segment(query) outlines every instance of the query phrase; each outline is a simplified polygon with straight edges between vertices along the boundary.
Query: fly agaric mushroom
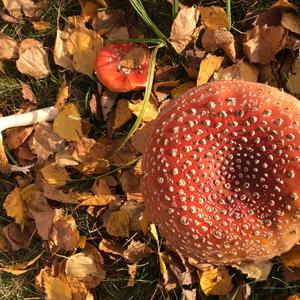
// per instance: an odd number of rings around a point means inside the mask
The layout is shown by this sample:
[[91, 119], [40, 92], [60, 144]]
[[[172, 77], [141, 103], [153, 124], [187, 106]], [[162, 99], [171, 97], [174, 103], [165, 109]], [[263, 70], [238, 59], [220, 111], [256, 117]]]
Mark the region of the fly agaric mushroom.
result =
[[31, 125], [39, 122], [46, 121], [52, 121], [56, 117], [58, 113], [58, 109], [53, 106], [48, 107], [33, 111], [17, 115], [13, 115], [2, 117], [0, 117], [0, 173], [13, 172], [21, 171], [22, 172], [26, 172], [32, 166], [23, 167], [19, 167], [14, 165], [10, 165], [7, 160], [4, 149], [3, 142], [2, 131], [11, 128]]
[[142, 180], [142, 192], [147, 213], [151, 221], [157, 224], [162, 234], [173, 248], [177, 249], [183, 254], [203, 262], [220, 264], [264, 261], [289, 250], [300, 238], [300, 102], [295, 98], [277, 89], [261, 84], [242, 81], [220, 81], [206, 84], [189, 90], [174, 100], [163, 110], [154, 123], [143, 157], [142, 167], [145, 174]]
[[146, 86], [150, 59], [150, 54], [147, 49], [137, 44], [126, 42], [114, 42], [102, 47], [99, 51], [96, 60], [96, 75], [100, 82], [109, 89], [116, 92], [125, 92], [142, 89]]

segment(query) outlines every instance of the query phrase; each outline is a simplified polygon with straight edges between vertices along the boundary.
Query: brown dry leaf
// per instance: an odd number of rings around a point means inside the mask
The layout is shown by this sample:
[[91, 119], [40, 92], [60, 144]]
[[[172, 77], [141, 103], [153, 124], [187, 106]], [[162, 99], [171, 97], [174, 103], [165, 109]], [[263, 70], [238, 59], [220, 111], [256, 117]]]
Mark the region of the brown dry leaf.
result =
[[47, 21], [31, 21], [32, 24], [34, 29], [38, 31], [41, 31], [49, 29], [51, 27], [51, 23]]
[[224, 59], [224, 57], [211, 55], [208, 55], [201, 61], [200, 66], [197, 81], [197, 86], [198, 86], [207, 82], [208, 82], [211, 77], [214, 73], [216, 71], [220, 68], [222, 63]]
[[121, 185], [123, 190], [126, 194], [128, 200], [132, 199], [137, 200], [141, 198], [140, 184], [141, 174], [137, 174], [131, 169], [124, 171], [120, 174], [119, 181]]
[[298, 94], [300, 93], [300, 87], [299, 83], [300, 77], [300, 54], [296, 59], [293, 66], [292, 70], [288, 75], [287, 87], [289, 91], [293, 93]]
[[129, 230], [132, 231], [136, 231], [141, 230], [140, 222], [139, 219], [144, 210], [144, 203], [139, 202], [132, 200], [128, 200], [121, 206], [120, 211], [125, 212], [128, 214], [129, 220]]
[[5, 209], [7, 215], [15, 219], [15, 222], [20, 225], [22, 230], [24, 229], [25, 220], [26, 216], [24, 202], [21, 195], [21, 189], [17, 187], [7, 195], [3, 204], [3, 208]]
[[32, 102], [32, 103], [36, 103], [37, 101], [36, 97], [33, 92], [30, 85], [25, 83], [21, 81], [18, 82], [20, 83], [22, 90], [22, 94], [23, 98], [28, 100]]
[[228, 26], [227, 16], [225, 11], [222, 7], [216, 6], [211, 6], [209, 7], [202, 7], [200, 8], [201, 16], [201, 20], [203, 23], [208, 29], [215, 30], [223, 28], [227, 28]]
[[31, 134], [33, 132], [34, 128], [33, 126], [28, 126], [30, 127], [18, 127], [12, 128], [6, 131], [5, 143], [7, 148], [11, 150], [14, 150], [19, 148], [28, 138]]
[[70, 179], [68, 173], [65, 168], [61, 167], [54, 163], [52, 163], [45, 165], [41, 170], [41, 172], [44, 178], [48, 184], [56, 187], [60, 187], [65, 185]]
[[4, 6], [11, 15], [19, 20], [22, 16], [22, 11], [26, 17], [40, 17], [46, 5], [46, 1], [39, 1], [35, 3], [34, 1], [30, 0], [2, 0]]
[[206, 29], [201, 39], [201, 42], [204, 49], [210, 52], [213, 52], [220, 48], [221, 49], [222, 49], [229, 58], [234, 61], [236, 57], [236, 54], [234, 36], [226, 29], [222, 29], [214, 30]]
[[[150, 99], [150, 101], [147, 106], [144, 112], [143, 117], [143, 121], [145, 122], [149, 122], [155, 120], [158, 114], [158, 111], [156, 106], [153, 100]], [[144, 104], [142, 100], [139, 100], [132, 103], [130, 101], [128, 105], [129, 107], [129, 108], [134, 115], [138, 116], [140, 113]]]
[[106, 276], [106, 272], [102, 266], [103, 264], [103, 259], [99, 252], [94, 247], [89, 245], [89, 247], [83, 251], [75, 254], [69, 257], [66, 262], [65, 271], [66, 275], [74, 278], [84, 283], [85, 286], [89, 289], [94, 288], [100, 284], [104, 280]]
[[170, 89], [175, 87], [179, 85], [180, 84], [180, 80], [172, 80], [170, 81], [163, 81], [154, 83], [153, 88], [154, 93], [159, 103], [165, 100], [170, 94]]
[[8, 241], [5, 237], [5, 236], [2, 231], [3, 229], [2, 225], [1, 227], [0, 225], [0, 251], [10, 250], [10, 246]]
[[185, 7], [180, 10], [172, 25], [170, 37], [171, 43], [177, 53], [181, 53], [188, 45], [188, 44], [192, 42], [195, 37], [195, 34], [200, 15], [200, 11], [198, 7], [195, 6], [191, 7]]
[[172, 89], [171, 90], [171, 94], [172, 98], [174, 98], [178, 96], [196, 85], [195, 82], [191, 81], [186, 81], [188, 82], [185, 82]]
[[273, 266], [273, 263], [270, 261], [266, 261], [259, 263], [255, 263], [243, 264], [239, 266], [234, 266], [250, 278], [252, 278], [256, 280], [257, 281], [262, 281], [267, 279], [270, 273]]
[[22, 41], [20, 45], [19, 52], [19, 57], [17, 61], [16, 60], [16, 65], [19, 71], [27, 75], [32, 76], [38, 79], [47, 77], [50, 73], [50, 69], [48, 60], [46, 52], [43, 47], [42, 43], [32, 38], [27, 38]]
[[1, 74], [5, 74], [4, 64], [3, 61], [0, 60], [0, 72]]
[[113, 130], [117, 129], [124, 125], [126, 122], [130, 120], [132, 116], [132, 112], [129, 107], [129, 101], [126, 99], [119, 99], [117, 102], [114, 121], [113, 126]]
[[129, 69], [135, 69], [145, 63], [147, 55], [147, 51], [145, 48], [141, 47], [135, 47], [130, 50], [119, 63], [119, 66], [122, 67]]
[[223, 68], [220, 69], [214, 73], [213, 78], [215, 80], [243, 80], [248, 81], [257, 82], [258, 78], [259, 72], [258, 68], [254, 65], [250, 64], [246, 62], [239, 61], [239, 62], [229, 67], [223, 69]]
[[102, 206], [106, 205], [115, 200], [119, 199], [118, 196], [112, 195], [104, 195], [96, 196], [91, 194], [85, 193], [83, 193], [79, 194], [78, 192], [77, 201], [78, 201], [80, 206]]
[[86, 21], [89, 21], [92, 17], [96, 17], [98, 12], [97, 10], [100, 8], [100, 5], [97, 3], [90, 1], [85, 1], [82, 6], [81, 15]]
[[300, 17], [296, 15], [289, 13], [283, 13], [281, 21], [281, 25], [285, 28], [292, 32], [296, 33], [296, 34], [300, 35]]
[[58, 249], [61, 249], [67, 251], [73, 251], [76, 247], [77, 244], [80, 237], [79, 233], [77, 229], [76, 223], [74, 219], [71, 215], [66, 215], [68, 216], [63, 215], [63, 211], [60, 209], [55, 209], [55, 215], [53, 221], [53, 225], [52, 230], [50, 234], [50, 239]]
[[272, 8], [290, 8], [296, 11], [297, 13], [299, 10], [297, 6], [291, 3], [287, 0], [278, 0], [278, 1], [274, 3], [271, 7]]
[[55, 64], [67, 69], [72, 69], [73, 65], [72, 61], [72, 57], [69, 54], [65, 46], [65, 43], [70, 33], [66, 31], [63, 31], [58, 29], [57, 31], [55, 43], [54, 47], [54, 51], [53, 56], [54, 54], [54, 60]]
[[63, 108], [65, 105], [67, 98], [68, 100], [69, 94], [69, 88], [68, 84], [66, 80], [64, 80], [64, 81], [60, 87], [56, 98], [55, 107], [58, 108]]
[[77, 108], [75, 104], [71, 103], [70, 103], [65, 106], [63, 110], [59, 112], [53, 123], [53, 131], [58, 134], [61, 138], [65, 139], [68, 141], [79, 141], [83, 134], [82, 133], [82, 127], [81, 118]]
[[34, 134], [32, 140], [31, 148], [36, 155], [37, 155], [38, 161], [42, 162], [47, 160], [49, 156], [61, 150], [62, 150], [65, 145], [65, 140], [61, 138], [52, 130], [52, 126], [51, 124], [47, 122], [42, 122], [44, 123], [39, 123], [35, 128]]
[[42, 252], [33, 258], [27, 261], [9, 266], [0, 268], [0, 272], [4, 272], [9, 273], [15, 275], [20, 275], [25, 273], [31, 270], [30, 268], [27, 268], [32, 265], [37, 261], [39, 260], [42, 255], [43, 255], [44, 251]]
[[43, 274], [43, 284], [46, 295], [46, 300], [72, 300], [72, 294], [71, 289], [65, 277], [61, 276], [54, 277], [46, 274]]
[[131, 240], [131, 241], [127, 248], [124, 252], [123, 254], [126, 259], [131, 263], [136, 263], [143, 259], [144, 258], [148, 257], [151, 253], [152, 251], [150, 247], [146, 244], [139, 241]]
[[180, 300], [196, 300], [197, 298], [197, 289], [188, 290], [184, 289], [183, 288]]
[[139, 219], [141, 229], [145, 237], [148, 233], [150, 222], [145, 213], [146, 212], [142, 212]]
[[111, 191], [105, 179], [106, 178], [97, 178], [94, 183], [91, 189], [95, 195], [99, 196], [104, 195], [111, 195]]
[[266, 25], [261, 27], [257, 26], [250, 30], [245, 33], [243, 42], [243, 46], [244, 52], [250, 61], [256, 63], [267, 64], [271, 62], [276, 60], [275, 55], [284, 48], [287, 41], [288, 31], [284, 27], [280, 26], [268, 26]]
[[153, 122], [149, 122], [142, 124], [142, 126], [136, 130], [136, 131], [132, 137], [131, 138], [131, 142], [132, 144], [138, 152], [143, 153], [144, 149], [145, 149], [145, 145], [152, 128]]
[[116, 212], [111, 212], [108, 218], [104, 224], [108, 233], [113, 236], [118, 237], [128, 237], [129, 235], [129, 216], [127, 212], [125, 211], [114, 211]]
[[290, 296], [285, 300], [300, 300], [300, 295], [292, 295]]
[[[108, 90], [105, 90], [101, 95], [100, 100], [102, 112], [104, 122], [105, 121], [108, 119], [108, 116], [116, 102], [118, 95], [119, 94]], [[121, 98], [120, 100], [122, 100]]]
[[227, 295], [231, 289], [232, 287], [232, 283], [231, 278], [225, 266], [219, 266], [207, 271], [206, 271], [199, 275], [200, 281], [200, 285], [203, 292], [207, 295]]
[[295, 245], [292, 249], [285, 253], [280, 256], [281, 259], [286, 266], [293, 267], [300, 267], [300, 245]]
[[99, 249], [104, 252], [107, 253], [120, 256], [123, 256], [123, 253], [125, 249], [122, 247], [121, 247], [118, 245], [112, 240], [102, 239], [99, 245]]
[[137, 270], [138, 265], [137, 263], [133, 263], [135, 264], [128, 265], [128, 274], [130, 275], [130, 279], [128, 280], [127, 285], [129, 287], [133, 287], [135, 282], [135, 278]]
[[2, 33], [0, 33], [0, 59], [7, 60], [13, 59], [17, 58], [18, 54], [19, 46], [18, 42], [16, 41], [12, 38]]

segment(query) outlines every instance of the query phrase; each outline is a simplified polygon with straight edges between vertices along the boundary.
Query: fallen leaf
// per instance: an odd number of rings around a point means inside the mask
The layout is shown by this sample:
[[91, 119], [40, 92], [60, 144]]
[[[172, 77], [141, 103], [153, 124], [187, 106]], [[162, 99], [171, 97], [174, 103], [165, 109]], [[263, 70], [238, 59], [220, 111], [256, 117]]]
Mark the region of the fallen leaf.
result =
[[136, 263], [143, 259], [144, 258], [148, 257], [151, 253], [152, 251], [150, 247], [146, 244], [139, 241], [131, 240], [131, 241], [127, 248], [123, 253], [124, 257], [131, 263]]
[[220, 56], [208, 55], [201, 61], [200, 66], [197, 81], [197, 86], [198, 86], [207, 82], [208, 82], [214, 73], [216, 71], [220, 68], [224, 58]]
[[142, 176], [141, 174], [136, 174], [133, 169], [128, 169], [130, 170], [123, 171], [119, 177], [119, 181], [122, 187], [122, 190], [126, 193], [127, 199], [128, 200], [133, 199], [137, 199], [141, 198], [140, 181], [140, 180]]
[[171, 94], [172, 98], [174, 98], [178, 96], [186, 91], [191, 88], [195, 86], [195, 82], [191, 81], [186, 81], [188, 82], [185, 82], [172, 89], [171, 90]]
[[148, 233], [150, 222], [145, 213], [146, 212], [142, 212], [139, 219], [141, 229], [145, 237]]
[[118, 245], [112, 240], [102, 239], [99, 245], [99, 249], [104, 252], [107, 253], [120, 256], [123, 256], [123, 252], [126, 250], [122, 247], [121, 247]]
[[21, 189], [17, 187], [7, 195], [5, 199], [3, 204], [3, 208], [5, 209], [7, 215], [15, 219], [16, 224], [20, 225], [23, 232], [26, 217], [25, 210], [24, 202], [21, 196]]
[[128, 265], [128, 274], [130, 275], [130, 279], [128, 280], [127, 285], [128, 287], [132, 287], [134, 286], [135, 278], [137, 270], [138, 265], [136, 264], [138, 263], [136, 263]]
[[101, 6], [97, 3], [90, 1], [85, 1], [82, 6], [81, 15], [86, 21], [88, 21], [92, 18], [97, 16], [98, 10], [100, 7]]
[[141, 230], [140, 223], [139, 219], [144, 210], [144, 203], [139, 202], [132, 200], [128, 200], [120, 207], [120, 211], [125, 212], [128, 214], [129, 220], [129, 230], [132, 231], [136, 231]]
[[225, 266], [219, 266], [207, 271], [206, 271], [199, 275], [200, 279], [200, 285], [203, 292], [207, 295], [224, 295], [228, 294], [232, 287], [232, 283], [231, 278]]
[[280, 258], [284, 264], [285, 265], [291, 267], [300, 267], [300, 245], [295, 245], [292, 249], [285, 253], [280, 256]]
[[278, 75], [276, 72], [276, 68], [275, 68], [270, 64], [266, 65], [263, 65], [261, 69], [260, 68], [260, 73], [259, 78], [260, 76], [260, 81], [265, 83], [271, 86], [279, 88], [279, 82]]
[[47, 77], [50, 73], [50, 69], [48, 60], [46, 52], [43, 47], [42, 43], [32, 38], [27, 38], [22, 41], [20, 45], [19, 52], [19, 57], [17, 61], [16, 60], [16, 65], [19, 71], [27, 75], [32, 76], [38, 79]]
[[19, 20], [22, 16], [22, 12], [23, 12], [25, 16], [30, 18], [35, 17], [40, 17], [45, 7], [46, 3], [45, 1], [40, 1], [36, 3], [31, 0], [4, 0], [2, 1], [4, 5], [4, 6], [11, 15]]
[[[108, 119], [108, 116], [116, 102], [118, 95], [118, 93], [113, 92], [109, 90], [105, 90], [101, 95], [100, 100], [102, 112], [104, 122], [105, 121]], [[121, 98], [120, 100], [122, 100]]]
[[196, 300], [197, 298], [197, 289], [195, 288], [191, 290], [183, 289], [182, 290], [181, 296], [180, 300]]
[[206, 29], [201, 39], [201, 41], [203, 48], [209, 52], [213, 52], [217, 50], [218, 49], [222, 49], [229, 58], [234, 61], [236, 57], [236, 54], [234, 36], [228, 30], [224, 29], [220, 29], [214, 30]]
[[170, 89], [175, 87], [179, 85], [180, 84], [180, 80], [173, 80], [169, 81], [165, 81], [159, 82], [154, 83], [153, 87], [154, 93], [159, 103], [165, 100], [170, 94]]
[[227, 28], [228, 26], [227, 16], [225, 11], [222, 7], [216, 6], [211, 6], [209, 7], [201, 7], [200, 10], [201, 16], [201, 20], [206, 27], [206, 28], [214, 30], [223, 28]]
[[0, 225], [0, 251], [10, 250], [10, 246], [8, 241], [5, 237], [5, 236], [2, 231], [3, 229], [2, 225], [1, 227]]
[[299, 83], [300, 75], [300, 56], [298, 56], [295, 60], [292, 69], [292, 71], [288, 74], [287, 87], [289, 91], [296, 94], [300, 93], [300, 87]]
[[146, 142], [148, 138], [152, 128], [153, 124], [152, 122], [148, 122], [143, 124], [139, 127], [130, 139], [132, 144], [138, 152], [143, 153], [145, 148]]
[[246, 62], [239, 61], [239, 62], [229, 67], [223, 69], [223, 68], [220, 69], [214, 73], [213, 78], [215, 80], [243, 80], [248, 81], [257, 82], [258, 78], [259, 72], [258, 68], [254, 65], [250, 64]]
[[60, 87], [56, 98], [55, 105], [56, 108], [62, 108], [64, 107], [69, 96], [69, 87], [67, 81], [64, 80], [64, 81]]
[[297, 13], [299, 10], [297, 6], [291, 3], [287, 0], [278, 0], [278, 1], [274, 3], [271, 7], [272, 8], [290, 8], [296, 11]]
[[39, 162], [46, 161], [50, 155], [54, 155], [53, 154], [62, 150], [65, 145], [65, 140], [60, 137], [53, 131], [52, 126], [49, 122], [43, 122], [38, 124], [34, 127], [34, 132], [31, 145], [30, 146], [32, 150], [37, 156]]
[[195, 37], [194, 35], [196, 30], [198, 21], [199, 21], [200, 13], [199, 8], [195, 6], [191, 7], [185, 7], [180, 10], [174, 21], [172, 25], [170, 37], [171, 43], [177, 53], [181, 53], [188, 45], [188, 44], [192, 42]]
[[77, 108], [75, 104], [71, 103], [69, 103], [64, 107], [62, 111], [61, 110], [55, 119], [54, 118], [53, 127], [53, 131], [58, 134], [61, 138], [65, 139], [68, 141], [79, 141], [80, 137], [82, 137], [82, 129], [81, 118]]
[[5, 143], [7, 148], [11, 150], [15, 150], [19, 148], [28, 138], [32, 133], [34, 129], [34, 127], [32, 126], [29, 126], [25, 127], [18, 127], [12, 128], [6, 131]]
[[41, 31], [49, 29], [51, 27], [51, 23], [47, 21], [31, 21], [32, 24], [34, 29], [38, 31]]
[[[142, 118], [144, 122], [149, 122], [157, 118], [158, 113], [156, 105], [150, 100], [145, 110]], [[140, 113], [144, 104], [145, 103], [141, 100], [140, 100], [133, 102], [129, 102], [128, 107], [129, 105], [129, 108], [134, 115], [139, 116]]]
[[73, 64], [71, 55], [68, 52], [65, 46], [66, 41], [70, 34], [69, 32], [60, 30], [58, 28], [56, 35], [55, 43], [54, 48], [53, 55], [55, 64], [62, 67], [67, 69], [71, 69], [73, 68]]
[[122, 126], [131, 119], [132, 115], [132, 111], [129, 108], [129, 101], [126, 99], [119, 99], [117, 102], [114, 121], [113, 128], [113, 130], [120, 128]]
[[147, 51], [146, 48], [140, 47], [135, 47], [130, 50], [119, 63], [119, 66], [122, 67], [129, 69], [136, 69], [140, 66], [145, 63], [147, 55]]
[[245, 33], [243, 42], [243, 46], [244, 52], [250, 61], [256, 63], [267, 64], [271, 62], [276, 60], [275, 55], [284, 48], [287, 40], [288, 32], [284, 27], [280, 26], [268, 26], [266, 25], [261, 27], [257, 26], [250, 30]]
[[18, 54], [19, 46], [18, 42], [16, 41], [12, 38], [2, 33], [0, 33], [0, 59], [7, 60], [13, 59], [17, 58]]
[[88, 75], [92, 75], [95, 69], [95, 67], [97, 52], [91, 49], [83, 49], [85, 50], [76, 51], [73, 55], [73, 66], [75, 70], [83, 74]]
[[32, 103], [36, 103], [36, 97], [33, 92], [30, 85], [25, 83], [21, 81], [18, 82], [20, 83], [22, 90], [22, 94], [23, 98], [28, 100], [32, 102]]
[[72, 294], [71, 289], [67, 281], [64, 277], [60, 276], [56, 277], [43, 275], [43, 284], [46, 295], [46, 300], [72, 300]]
[[53, 164], [48, 164], [44, 166], [41, 170], [41, 172], [44, 178], [49, 185], [52, 185], [56, 187], [60, 187], [65, 185], [70, 179], [70, 178], [66, 169], [57, 165], [52, 163]]
[[243, 264], [239, 266], [234, 266], [237, 268], [243, 273], [247, 275], [250, 278], [252, 278], [256, 280], [257, 281], [263, 281], [267, 279], [270, 273], [273, 266], [272, 262], [270, 261], [266, 261], [259, 263], [255, 263]]
[[283, 13], [281, 21], [281, 25], [285, 28], [292, 32], [296, 33], [296, 34], [300, 35], [300, 17], [291, 13]]
[[128, 237], [129, 235], [129, 216], [127, 212], [125, 211], [118, 211], [114, 212], [111, 212], [111, 213], [108, 217], [107, 221], [104, 224], [108, 233], [109, 234], [116, 237]]

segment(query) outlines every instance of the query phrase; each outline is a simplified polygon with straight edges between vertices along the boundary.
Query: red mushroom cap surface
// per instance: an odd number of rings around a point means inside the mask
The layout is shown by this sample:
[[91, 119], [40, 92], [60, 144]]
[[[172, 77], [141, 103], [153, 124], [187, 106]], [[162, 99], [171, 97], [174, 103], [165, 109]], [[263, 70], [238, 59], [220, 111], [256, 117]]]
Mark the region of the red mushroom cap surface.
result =
[[114, 42], [102, 47], [97, 54], [96, 63], [96, 73], [97, 77], [102, 84], [111, 90], [117, 92], [125, 92], [133, 90], [138, 90], [142, 89], [146, 86], [150, 59], [150, 52], [142, 46], [134, 43], [126, 42]]
[[185, 255], [204, 262], [221, 264], [264, 261], [289, 250], [300, 238], [300, 102], [294, 97], [267, 85], [242, 81], [220, 81], [210, 83], [191, 89], [172, 101], [161, 113], [156, 120], [146, 145], [142, 165], [144, 176], [142, 180], [142, 192], [148, 217], [157, 225], [171, 247], [175, 248]]

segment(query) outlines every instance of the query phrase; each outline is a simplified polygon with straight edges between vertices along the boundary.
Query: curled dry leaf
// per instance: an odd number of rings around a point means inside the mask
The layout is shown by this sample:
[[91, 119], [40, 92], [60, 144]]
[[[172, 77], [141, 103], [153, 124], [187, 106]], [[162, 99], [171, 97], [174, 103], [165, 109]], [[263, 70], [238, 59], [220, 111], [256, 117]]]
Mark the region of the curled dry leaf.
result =
[[271, 271], [273, 265], [271, 261], [263, 261], [265, 262], [255, 263], [243, 264], [239, 266], [234, 266], [250, 278], [252, 278], [256, 280], [257, 281], [263, 281], [267, 279]]
[[213, 78], [215, 80], [241, 80], [257, 82], [258, 78], [259, 72], [258, 68], [254, 65], [250, 64], [246, 62], [239, 61], [239, 62], [229, 67], [220, 69], [214, 73]]
[[224, 59], [223, 57], [211, 55], [208, 55], [201, 61], [200, 66], [197, 81], [197, 86], [198, 86], [207, 82], [208, 82], [214, 73], [216, 71], [220, 68], [222, 63]]
[[228, 26], [227, 16], [225, 10], [221, 7], [215, 6], [211, 6], [209, 7], [202, 7], [200, 8], [201, 16], [201, 20], [202, 22], [208, 29], [215, 30], [223, 28], [227, 28]]
[[288, 75], [287, 87], [289, 91], [293, 93], [298, 94], [300, 93], [300, 87], [299, 83], [300, 77], [300, 54], [296, 59], [292, 68], [292, 70]]
[[289, 13], [283, 13], [281, 21], [282, 26], [290, 31], [295, 33], [299, 35], [300, 35], [300, 17], [296, 15]]
[[231, 60], [235, 60], [236, 56], [235, 44], [234, 37], [228, 30], [224, 29], [220, 29], [214, 30], [206, 29], [201, 39], [201, 42], [204, 49], [210, 52], [214, 52], [218, 49], [222, 49]]
[[36, 40], [31, 38], [27, 38], [22, 41], [20, 45], [19, 52], [19, 57], [16, 63], [17, 68], [20, 72], [30, 76], [32, 76], [38, 79], [44, 78], [48, 76], [50, 72], [49, 64], [46, 52], [43, 47], [42, 43]]
[[12, 38], [2, 33], [0, 33], [0, 59], [6, 60], [7, 59], [8, 60], [17, 58], [18, 54], [19, 46], [18, 42], [16, 41]]
[[45, 165], [41, 170], [43, 177], [49, 185], [51, 185], [57, 187], [61, 187], [65, 185], [70, 179], [68, 173], [65, 168], [61, 167], [56, 164], [52, 163]]
[[89, 289], [94, 288], [100, 284], [106, 277], [106, 273], [103, 267], [103, 259], [101, 255], [97, 250], [97, 249], [90, 245], [83, 251], [70, 256], [66, 261], [65, 272], [67, 276], [70, 276], [84, 283], [85, 286]]
[[201, 288], [206, 295], [224, 295], [228, 294], [232, 287], [232, 283], [231, 278], [225, 266], [220, 266], [203, 272], [203, 273], [199, 275]]
[[284, 48], [287, 40], [288, 32], [284, 27], [280, 26], [268, 26], [266, 25], [261, 27], [257, 26], [250, 30], [246, 32], [244, 37], [243, 44], [244, 53], [250, 61], [256, 63], [267, 64], [271, 62], [276, 60], [275, 55]]
[[75, 104], [71, 103], [69, 103], [64, 107], [62, 111], [59, 112], [53, 123], [53, 131], [58, 134], [61, 138], [65, 139], [68, 141], [79, 141], [80, 137], [82, 137], [82, 129], [81, 118], [77, 108]]
[[195, 37], [195, 34], [200, 15], [199, 7], [194, 6], [192, 7], [185, 7], [180, 10], [172, 25], [170, 37], [171, 43], [177, 53], [181, 53], [188, 45], [188, 44], [192, 42]]

